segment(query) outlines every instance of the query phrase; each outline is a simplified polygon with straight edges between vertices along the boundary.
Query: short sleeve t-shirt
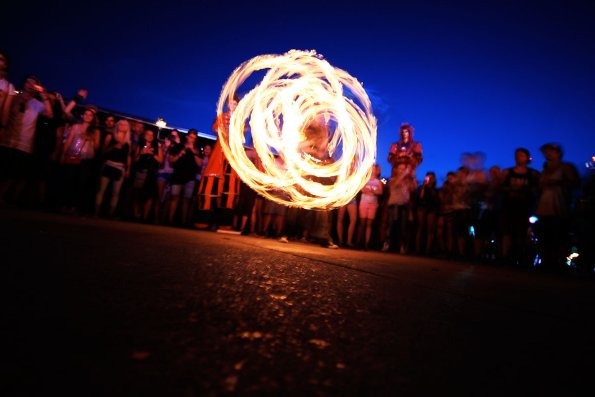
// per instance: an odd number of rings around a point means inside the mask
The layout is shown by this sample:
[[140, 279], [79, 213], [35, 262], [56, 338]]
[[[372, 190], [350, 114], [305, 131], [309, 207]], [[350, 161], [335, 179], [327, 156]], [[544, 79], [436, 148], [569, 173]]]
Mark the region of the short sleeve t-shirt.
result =
[[170, 155], [175, 156], [182, 152], [184, 153], [173, 165], [173, 169], [174, 169], [171, 181], [172, 184], [184, 184], [195, 179], [197, 174], [200, 170], [194, 158], [194, 154], [191, 150], [186, 148], [183, 144], [181, 144], [171, 150]]
[[0, 146], [11, 148], [22, 151], [26, 153], [33, 153], [34, 142], [37, 120], [38, 116], [44, 111], [44, 107], [43, 103], [36, 99], [32, 98], [25, 100], [21, 95], [17, 95], [13, 100], [10, 112], [6, 130], [0, 137]]

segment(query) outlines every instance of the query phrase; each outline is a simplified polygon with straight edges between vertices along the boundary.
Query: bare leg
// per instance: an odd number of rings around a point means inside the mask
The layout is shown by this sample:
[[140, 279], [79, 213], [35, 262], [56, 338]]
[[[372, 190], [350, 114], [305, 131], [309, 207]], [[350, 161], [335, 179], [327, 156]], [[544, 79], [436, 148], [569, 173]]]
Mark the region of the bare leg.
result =
[[354, 245], [353, 240], [356, 228], [357, 222], [357, 206], [355, 205], [348, 205], [347, 209], [349, 217], [349, 222], [347, 238], [347, 245], [351, 247]]
[[365, 219], [365, 246], [367, 250], [369, 248], [369, 244], [371, 237], [372, 231], [372, 227], [373, 219]]
[[174, 196], [172, 195], [170, 199], [169, 208], [169, 214], [168, 219], [169, 223], [173, 223], [174, 219], [178, 206], [180, 198], [180, 196]]
[[151, 210], [153, 206], [153, 200], [154, 199], [150, 198], [145, 201], [143, 211], [143, 220], [148, 221]]
[[182, 203], [181, 212], [182, 222], [185, 226], [188, 222], [189, 208], [190, 204], [190, 200], [191, 199], [183, 197], [185, 198], [182, 198]]
[[285, 215], [277, 215], [276, 218], [276, 230], [277, 236], [282, 236], [283, 234], [285, 222]]
[[263, 226], [262, 231], [265, 236], [268, 234], [269, 227], [271, 223], [272, 214], [265, 214], [264, 217]]
[[336, 225], [337, 229], [337, 233], [339, 245], [343, 245], [343, 234], [344, 228], [343, 221], [346, 211], [346, 206], [343, 206], [338, 209], [337, 218], [337, 223]]
[[163, 208], [164, 201], [162, 201], [166, 185], [165, 181], [161, 179], [157, 179], [157, 200], [155, 200], [154, 211], [154, 219], [155, 223], [159, 223], [161, 219], [161, 215]]
[[96, 195], [95, 204], [95, 215], [99, 215], [99, 214], [106, 190], [110, 180], [106, 177], [103, 176], [100, 178], [100, 182], [98, 191]]

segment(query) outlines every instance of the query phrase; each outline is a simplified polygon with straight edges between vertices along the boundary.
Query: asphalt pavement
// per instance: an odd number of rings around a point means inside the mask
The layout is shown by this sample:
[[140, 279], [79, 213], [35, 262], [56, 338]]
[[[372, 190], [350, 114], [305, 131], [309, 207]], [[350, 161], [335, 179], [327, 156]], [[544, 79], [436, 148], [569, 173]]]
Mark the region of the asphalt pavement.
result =
[[2, 271], [2, 396], [59, 395], [100, 396], [190, 396], [201, 395], [362, 396], [546, 394], [592, 395], [595, 364], [595, 280], [575, 274], [543, 274], [513, 268], [453, 262], [389, 253], [329, 249], [299, 242], [282, 243], [269, 239], [53, 214], [2, 210], [0, 214], [0, 259]]

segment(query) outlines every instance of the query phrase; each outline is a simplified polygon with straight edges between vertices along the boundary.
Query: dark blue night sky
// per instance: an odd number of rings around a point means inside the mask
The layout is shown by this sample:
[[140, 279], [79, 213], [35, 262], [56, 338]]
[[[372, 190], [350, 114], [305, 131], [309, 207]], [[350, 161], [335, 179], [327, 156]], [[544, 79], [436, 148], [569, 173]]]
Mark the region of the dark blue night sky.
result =
[[561, 1], [557, 2], [499, 1], [492, 2], [420, 1], [400, 3], [365, 1], [354, 3], [322, 0], [314, 2], [225, 1], [171, 2], [83, 2], [73, 5], [24, 6], [10, 6], [7, 11], [13, 18], [3, 18], [0, 46], [12, 57], [9, 79], [16, 83], [27, 73], [36, 73], [50, 90], [57, 90], [70, 97], [79, 86], [90, 89], [89, 103], [153, 119], [161, 116], [171, 125], [209, 132], [221, 86], [236, 66], [254, 56], [267, 53], [282, 53], [290, 49], [316, 49], [333, 65], [346, 70], [365, 84], [379, 122], [378, 141], [378, 161], [388, 176], [387, 154], [391, 142], [396, 140], [398, 127], [405, 120], [415, 126], [416, 139], [423, 143], [425, 159], [418, 175], [434, 169], [441, 179], [447, 171], [458, 168], [461, 152], [484, 151], [487, 165], [512, 166], [514, 149], [520, 145], [531, 149], [535, 168], [541, 169], [540, 145], [551, 140], [563, 144], [566, 159], [579, 167], [595, 153], [595, 44], [594, 14], [587, 2]]

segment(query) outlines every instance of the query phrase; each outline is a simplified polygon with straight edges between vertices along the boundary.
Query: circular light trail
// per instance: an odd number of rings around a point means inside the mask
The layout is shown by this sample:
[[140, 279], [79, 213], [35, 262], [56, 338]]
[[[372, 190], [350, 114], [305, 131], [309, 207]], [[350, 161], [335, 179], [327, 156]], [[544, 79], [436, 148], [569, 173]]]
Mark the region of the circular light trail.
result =
[[[256, 72], [265, 72], [261, 81], [242, 97], [230, 118], [229, 127], [220, 124], [218, 130], [220, 144], [227, 159], [243, 181], [262, 196], [284, 205], [312, 209], [328, 209], [345, 205], [360, 191], [369, 178], [376, 155], [377, 122], [372, 113], [370, 101], [361, 83], [346, 72], [331, 65], [314, 51], [293, 50], [281, 55], [261, 55], [244, 62], [232, 74], [224, 85], [217, 107], [217, 114], [222, 114], [244, 83]], [[254, 152], [245, 150], [247, 130], [251, 132]]]

